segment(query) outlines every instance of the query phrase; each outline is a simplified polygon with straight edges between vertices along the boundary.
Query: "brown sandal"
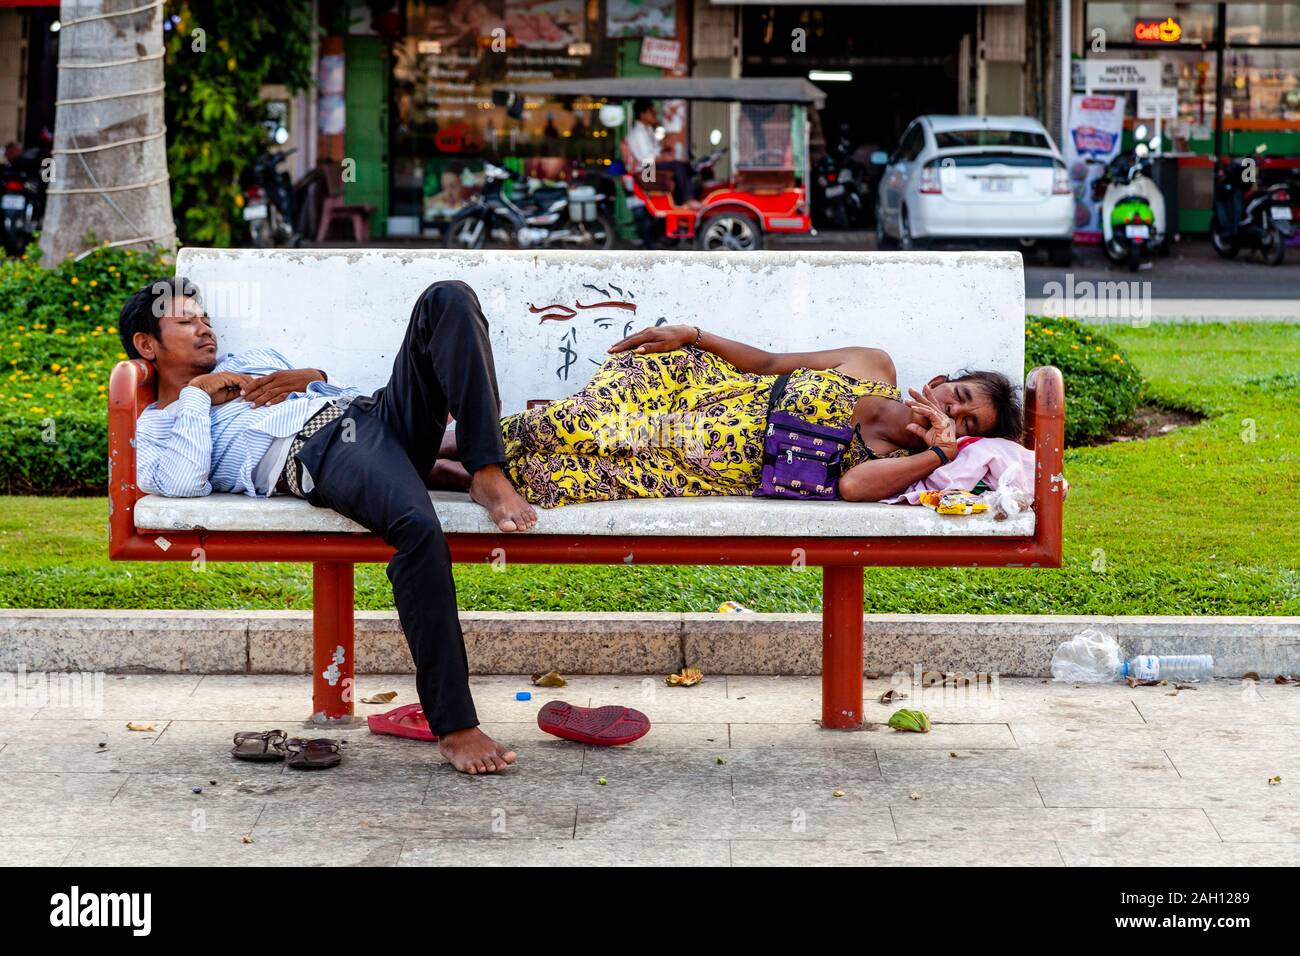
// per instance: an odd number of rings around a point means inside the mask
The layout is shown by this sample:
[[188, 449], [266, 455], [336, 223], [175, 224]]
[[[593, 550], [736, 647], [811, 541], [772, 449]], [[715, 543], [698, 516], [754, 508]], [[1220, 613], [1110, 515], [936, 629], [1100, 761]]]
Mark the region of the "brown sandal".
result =
[[284, 742], [287, 753], [286, 761], [288, 766], [299, 769], [324, 769], [338, 765], [342, 759], [338, 742], [330, 738], [307, 739], [294, 737]]
[[269, 731], [241, 731], [234, 734], [234, 746], [231, 751], [233, 757], [243, 760], [265, 762], [282, 760], [286, 757], [285, 743], [287, 738], [282, 730], [271, 730]]

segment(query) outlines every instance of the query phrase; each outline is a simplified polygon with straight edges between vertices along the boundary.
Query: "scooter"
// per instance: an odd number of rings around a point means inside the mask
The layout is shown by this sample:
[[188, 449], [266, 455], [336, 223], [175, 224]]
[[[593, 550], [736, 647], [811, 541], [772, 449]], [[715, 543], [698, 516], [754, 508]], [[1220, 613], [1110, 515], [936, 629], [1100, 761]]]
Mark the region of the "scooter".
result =
[[292, 179], [287, 171], [279, 169], [279, 165], [297, 150], [291, 149], [281, 152], [264, 152], [251, 166], [244, 192], [243, 218], [248, 223], [253, 246], [267, 248], [283, 245], [297, 246], [302, 240], [296, 226], [297, 220]]
[[33, 240], [41, 224], [45, 206], [46, 184], [41, 174], [41, 162], [48, 152], [39, 148], [31, 148], [12, 158], [7, 166], [0, 167], [0, 224], [3, 230], [0, 240], [7, 255], [20, 255]]
[[838, 229], [847, 229], [863, 224], [872, 205], [866, 167], [854, 158], [847, 139], [842, 137], [836, 146], [828, 150], [817, 162], [814, 199], [820, 218]]
[[444, 233], [446, 247], [456, 249], [483, 249], [489, 239], [521, 248], [556, 247], [607, 249], [611, 247], [615, 232], [612, 220], [604, 208], [608, 198], [591, 185], [535, 186], [517, 201], [504, 194], [504, 183], [521, 178], [509, 170], [485, 161], [483, 190], [454, 214]]
[[1235, 159], [1220, 168], [1217, 173], [1214, 197], [1214, 212], [1211, 222], [1211, 240], [1216, 252], [1223, 258], [1232, 259], [1243, 247], [1258, 250], [1265, 264], [1278, 265], [1284, 260], [1287, 241], [1293, 232], [1292, 209], [1292, 193], [1285, 183], [1276, 183], [1262, 189], [1247, 177], [1247, 170], [1255, 167], [1249, 159]]
[[[1156, 252], [1166, 248], [1165, 206], [1163, 196], [1150, 175], [1151, 165], [1147, 144], [1139, 142], [1133, 151], [1121, 154], [1108, 164], [1104, 173], [1093, 185], [1093, 199], [1100, 201], [1103, 249], [1108, 259], [1117, 264], [1126, 264], [1130, 271], [1135, 271]], [[1144, 136], [1144, 127], [1139, 127], [1137, 133], [1139, 140]]]

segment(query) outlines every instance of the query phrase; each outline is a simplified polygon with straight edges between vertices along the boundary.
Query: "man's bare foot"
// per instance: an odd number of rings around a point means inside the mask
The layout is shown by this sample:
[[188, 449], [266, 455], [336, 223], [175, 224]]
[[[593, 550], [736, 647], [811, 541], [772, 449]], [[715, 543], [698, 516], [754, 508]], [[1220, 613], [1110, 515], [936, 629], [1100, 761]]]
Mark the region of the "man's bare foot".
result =
[[526, 531], [536, 524], [537, 518], [536, 512], [518, 493], [498, 465], [487, 465], [475, 471], [471, 477], [469, 488], [470, 497], [488, 511], [491, 518], [502, 532]]
[[472, 775], [502, 772], [517, 759], [516, 753], [503, 745], [498, 744], [476, 726], [441, 735], [438, 741], [439, 751], [458, 771]]

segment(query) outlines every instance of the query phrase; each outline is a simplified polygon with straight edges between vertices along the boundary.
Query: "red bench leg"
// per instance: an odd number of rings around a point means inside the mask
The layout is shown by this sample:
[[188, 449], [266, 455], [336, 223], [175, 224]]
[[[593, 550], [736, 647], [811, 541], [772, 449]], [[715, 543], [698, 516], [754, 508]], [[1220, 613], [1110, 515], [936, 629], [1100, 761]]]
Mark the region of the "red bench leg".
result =
[[312, 721], [316, 723], [341, 723], [350, 721], [354, 712], [354, 589], [353, 564], [344, 562], [318, 562], [313, 565], [313, 690]]
[[822, 692], [823, 704], [822, 727], [838, 729], [857, 729], [863, 723], [863, 569], [858, 566], [828, 566], [823, 569], [823, 659]]

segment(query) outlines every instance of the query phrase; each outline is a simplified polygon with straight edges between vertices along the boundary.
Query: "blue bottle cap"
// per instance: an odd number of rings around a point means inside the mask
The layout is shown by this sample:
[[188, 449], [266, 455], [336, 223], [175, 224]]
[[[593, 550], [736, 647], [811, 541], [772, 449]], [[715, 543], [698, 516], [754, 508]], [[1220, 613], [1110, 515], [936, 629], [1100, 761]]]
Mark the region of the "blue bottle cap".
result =
[[526, 701], [531, 700], [531, 692], [524, 691], [516, 692], [515, 699], [518, 701]]

